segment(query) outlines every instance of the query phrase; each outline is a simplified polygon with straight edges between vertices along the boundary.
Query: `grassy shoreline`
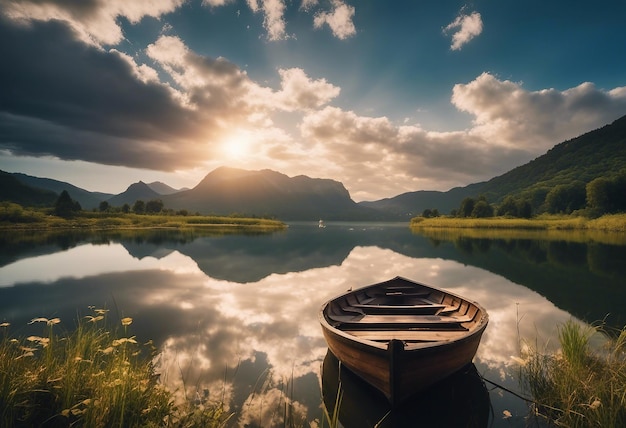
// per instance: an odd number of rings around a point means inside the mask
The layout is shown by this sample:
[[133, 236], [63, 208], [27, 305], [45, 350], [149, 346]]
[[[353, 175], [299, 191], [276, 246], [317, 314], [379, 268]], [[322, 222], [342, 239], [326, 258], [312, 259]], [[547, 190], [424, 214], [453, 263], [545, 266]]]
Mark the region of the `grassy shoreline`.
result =
[[440, 217], [430, 218], [416, 217], [411, 220], [410, 225], [412, 229], [444, 228], [453, 229], [510, 230], [537, 231], [593, 231], [626, 233], [626, 214], [616, 214], [614, 215], [606, 215], [596, 219], [590, 219], [583, 217], [561, 216], [552, 216], [544, 215], [531, 219], [499, 217], [489, 218], [470, 218]]
[[34, 318], [30, 323], [33, 327], [41, 327], [41, 335], [16, 338], [9, 334], [10, 322], [0, 323], [0, 426], [9, 428], [31, 426], [56, 427], [223, 427], [233, 414], [226, 413], [220, 404], [200, 406], [187, 401], [181, 404], [174, 401], [174, 393], [162, 385], [154, 366], [154, 359], [158, 354], [150, 342], [142, 345], [128, 331], [133, 318], [122, 318], [117, 328], [105, 327], [108, 310], [92, 308], [92, 313], [80, 319], [75, 329], [70, 333], [59, 334], [61, 319]]
[[48, 230], [81, 229], [95, 230], [159, 228], [170, 229], [193, 228], [213, 228], [218, 227], [234, 229], [267, 230], [278, 230], [286, 228], [286, 224], [278, 220], [237, 216], [146, 214], [95, 212], [82, 211], [68, 218], [52, 215], [45, 210], [23, 208], [17, 205], [4, 203], [0, 207], [0, 230]]
[[[560, 348], [555, 352], [545, 352], [532, 343], [522, 347], [522, 357], [515, 360], [520, 364], [519, 378], [522, 388], [532, 396], [533, 400], [532, 410], [535, 415], [545, 419], [550, 425], [573, 427], [611, 427], [626, 426], [626, 329], [608, 334], [598, 325], [585, 327], [570, 320], [559, 328], [559, 340]], [[604, 343], [601, 347], [591, 345], [593, 335], [601, 335]]]

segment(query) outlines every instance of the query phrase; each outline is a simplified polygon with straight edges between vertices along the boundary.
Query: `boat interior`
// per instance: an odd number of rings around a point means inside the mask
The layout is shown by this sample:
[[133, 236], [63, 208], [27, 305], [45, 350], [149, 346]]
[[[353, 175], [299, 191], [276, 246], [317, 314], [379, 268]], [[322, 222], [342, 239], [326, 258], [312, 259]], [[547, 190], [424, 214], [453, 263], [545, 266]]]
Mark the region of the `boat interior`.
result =
[[396, 285], [390, 284], [369, 287], [349, 293], [330, 302], [325, 313], [328, 322], [334, 327], [358, 338], [380, 342], [387, 342], [393, 339], [402, 340], [405, 344], [412, 343], [452, 341], [462, 337], [479, 324], [482, 317], [480, 308], [474, 304], [451, 294], [414, 283], [406, 284], [400, 283]]

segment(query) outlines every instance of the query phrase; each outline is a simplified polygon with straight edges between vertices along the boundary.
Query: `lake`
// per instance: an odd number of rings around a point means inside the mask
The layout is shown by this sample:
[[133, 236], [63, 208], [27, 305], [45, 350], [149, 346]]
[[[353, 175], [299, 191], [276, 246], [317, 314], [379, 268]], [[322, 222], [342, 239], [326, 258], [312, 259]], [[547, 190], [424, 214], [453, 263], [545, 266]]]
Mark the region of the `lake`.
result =
[[[557, 327], [571, 319], [588, 324], [601, 320], [611, 327], [621, 328], [626, 322], [626, 240], [621, 236], [568, 233], [512, 233], [503, 238], [468, 232], [464, 235], [447, 232], [414, 233], [407, 224], [329, 223], [322, 229], [315, 223], [292, 223], [287, 230], [273, 233], [224, 233], [202, 229], [179, 231], [155, 230], [102, 232], [0, 233], [0, 322], [11, 322], [11, 335], [30, 335], [29, 320], [38, 317], [60, 317], [62, 328], [72, 329], [78, 318], [90, 314], [90, 306], [110, 309], [110, 318], [133, 317], [130, 331], [141, 341], [152, 340], [161, 352], [157, 364], [163, 382], [198, 403], [221, 401], [234, 413], [230, 426], [268, 427], [284, 425], [285, 403], [289, 403], [289, 416], [301, 426], [328, 426], [321, 407], [323, 400], [332, 407], [341, 381], [340, 423], [347, 427], [372, 426], [382, 418], [381, 426], [415, 426], [415, 418], [432, 418], [432, 425], [528, 426], [528, 404], [507, 390], [520, 394], [515, 357], [523, 343], [536, 343], [548, 349], [556, 343]], [[474, 366], [436, 386], [397, 413], [385, 416], [388, 409], [379, 395], [341, 368], [327, 349], [318, 320], [318, 310], [324, 301], [348, 289], [399, 276], [444, 288], [477, 301], [486, 308], [491, 319], [474, 360]]]

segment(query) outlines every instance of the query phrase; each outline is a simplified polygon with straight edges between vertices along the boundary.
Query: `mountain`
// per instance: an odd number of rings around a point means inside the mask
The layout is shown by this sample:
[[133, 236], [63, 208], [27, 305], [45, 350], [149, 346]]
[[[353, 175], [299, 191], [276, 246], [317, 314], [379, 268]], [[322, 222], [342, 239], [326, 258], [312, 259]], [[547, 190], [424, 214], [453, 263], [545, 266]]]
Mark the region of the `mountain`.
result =
[[577, 181], [588, 183], [596, 178], [604, 176], [608, 177], [626, 167], [626, 115], [610, 124], [575, 138], [556, 145], [545, 154], [528, 163], [484, 183], [480, 189], [481, 193], [485, 194], [490, 202], [498, 202], [506, 196], [526, 195], [533, 199], [535, 195], [543, 195], [553, 187], [562, 184], [567, 185]]
[[359, 205], [353, 201], [343, 184], [334, 180], [313, 178], [301, 175], [291, 178], [286, 175], [270, 170], [252, 171], [225, 167], [221, 167], [208, 174], [195, 188], [170, 195], [165, 195], [162, 199], [166, 207], [176, 209], [186, 209], [192, 212], [223, 215], [237, 214], [275, 217], [284, 220], [317, 220], [321, 218], [325, 220], [372, 220], [387, 219], [391, 216]]
[[164, 183], [160, 182], [155, 182], [149, 183], [146, 185], [152, 189], [152, 190], [161, 195], [167, 195], [179, 192], [185, 190], [189, 190], [187, 189], [175, 189], [168, 185]]
[[162, 195], [161, 195], [150, 188], [147, 184], [140, 180], [139, 182], [132, 184], [123, 192], [108, 199], [107, 202], [114, 207], [121, 207], [125, 204], [132, 206], [137, 200], [141, 200], [145, 202], [155, 199], [162, 199]]
[[82, 208], [86, 210], [90, 210], [98, 207], [100, 202], [111, 197], [111, 194], [96, 192], [90, 192], [88, 191], [68, 183], [52, 179], [35, 177], [20, 173], [12, 173], [13, 176], [22, 183], [33, 188], [38, 188], [54, 192], [57, 196], [64, 190], [66, 190], [72, 199], [79, 202]]
[[420, 214], [426, 209], [438, 209], [440, 213], [447, 214], [453, 209], [459, 208], [461, 201], [467, 197], [475, 198], [484, 194], [490, 203], [499, 203], [507, 196], [521, 196], [530, 200], [536, 210], [542, 204], [548, 191], [558, 185], [570, 185], [577, 181], [586, 184], [598, 177], [610, 175], [626, 168], [626, 115], [610, 124], [575, 138], [556, 145], [545, 154], [528, 163], [487, 181], [453, 189], [446, 192], [424, 191], [409, 192], [391, 198], [369, 202], [361, 202], [360, 205], [381, 211], [399, 215], [406, 219]]
[[40, 188], [26, 184], [21, 181], [13, 174], [2, 171], [0, 171], [0, 201], [10, 201], [25, 206], [53, 206], [59, 196], [52, 191]]
[[490, 203], [500, 203], [507, 195], [529, 199], [537, 211], [549, 190], [558, 185], [586, 184], [600, 176], [608, 177], [626, 168], [626, 115], [608, 125], [557, 145], [545, 154], [526, 164], [488, 181], [455, 188], [446, 192], [430, 191], [410, 192], [377, 201], [355, 203], [342, 183], [333, 180], [313, 178], [301, 175], [292, 178], [272, 170], [252, 171], [223, 167], [210, 172], [195, 188], [178, 191], [163, 183], [157, 182], [146, 184], [141, 181], [132, 185], [124, 192], [115, 196], [83, 190], [68, 183], [20, 174], [2, 174], [0, 200], [8, 200], [27, 205], [51, 206], [64, 189], [86, 209], [96, 208], [104, 199], [112, 206], [132, 205], [138, 200], [161, 199], [166, 208], [178, 210], [182, 209], [203, 214], [269, 216], [285, 220], [408, 220], [428, 209], [436, 209], [444, 215], [459, 207], [463, 198], [484, 195]]
[[478, 183], [463, 187], [454, 188], [446, 192], [438, 191], [423, 191], [407, 192], [391, 198], [387, 198], [376, 201], [368, 201], [360, 202], [359, 205], [385, 212], [398, 217], [398, 219], [409, 220], [413, 217], [419, 215], [426, 209], [437, 209], [442, 214], [446, 214], [459, 207], [461, 200], [468, 196], [473, 196], [484, 183]]

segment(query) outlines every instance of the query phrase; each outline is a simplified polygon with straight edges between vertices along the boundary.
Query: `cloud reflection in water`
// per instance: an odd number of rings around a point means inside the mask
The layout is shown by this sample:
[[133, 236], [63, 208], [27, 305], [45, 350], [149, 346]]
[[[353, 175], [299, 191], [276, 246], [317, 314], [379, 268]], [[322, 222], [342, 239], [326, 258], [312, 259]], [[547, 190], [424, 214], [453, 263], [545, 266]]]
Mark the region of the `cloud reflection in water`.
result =
[[480, 373], [510, 382], [511, 356], [518, 354], [519, 338], [540, 337], [554, 342], [555, 326], [569, 319], [569, 315], [535, 292], [492, 273], [454, 261], [435, 258], [414, 258], [374, 246], [355, 246], [340, 263], [293, 272], [268, 274], [255, 282], [242, 283], [213, 278], [201, 270], [195, 260], [177, 250], [154, 257], [133, 258], [121, 244], [97, 245], [87, 244], [63, 252], [23, 259], [0, 269], [3, 287], [0, 317], [26, 322], [34, 316], [60, 316], [69, 327], [78, 310], [85, 312], [88, 305], [106, 306], [134, 319], [132, 331], [142, 339], [153, 339], [162, 351], [158, 361], [163, 381], [191, 399], [224, 401], [230, 409], [236, 411], [241, 425], [252, 422], [265, 426], [280, 422], [271, 411], [271, 404], [291, 400], [295, 412], [308, 415], [309, 420], [320, 417], [319, 406], [320, 367], [327, 350], [318, 321], [318, 310], [324, 301], [352, 287], [359, 287], [400, 275], [450, 290], [478, 301], [489, 311], [490, 320], [475, 361]]

